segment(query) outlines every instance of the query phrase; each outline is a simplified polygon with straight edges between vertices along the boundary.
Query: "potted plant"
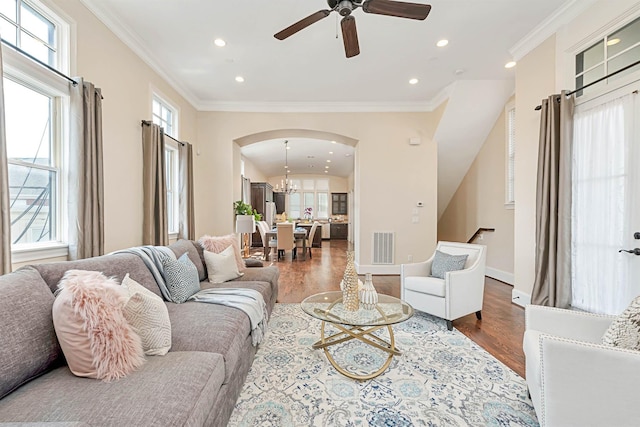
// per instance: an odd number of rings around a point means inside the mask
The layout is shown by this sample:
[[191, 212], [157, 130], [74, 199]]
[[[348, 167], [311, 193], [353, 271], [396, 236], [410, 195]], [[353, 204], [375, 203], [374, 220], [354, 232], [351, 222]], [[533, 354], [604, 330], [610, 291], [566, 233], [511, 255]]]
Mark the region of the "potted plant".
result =
[[251, 205], [244, 202], [240, 200], [234, 202], [234, 211], [236, 215], [249, 215], [253, 216], [256, 221], [260, 221], [262, 218], [262, 214], [258, 213], [256, 209], [253, 209]]

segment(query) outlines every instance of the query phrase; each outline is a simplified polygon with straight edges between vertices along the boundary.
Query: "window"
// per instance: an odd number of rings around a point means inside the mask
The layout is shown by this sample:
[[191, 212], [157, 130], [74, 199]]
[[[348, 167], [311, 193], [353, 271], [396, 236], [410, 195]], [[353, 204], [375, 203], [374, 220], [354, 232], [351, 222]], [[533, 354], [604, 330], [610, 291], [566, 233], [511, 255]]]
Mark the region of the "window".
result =
[[0, 0], [0, 33], [3, 39], [19, 47], [43, 62], [61, 71], [67, 71], [68, 58], [66, 58], [66, 41], [68, 29], [68, 25], [41, 4], [35, 1], [15, 0]]
[[516, 113], [514, 103], [509, 103], [506, 108], [506, 178], [505, 201], [505, 207], [513, 209], [515, 204], [515, 117]]
[[178, 164], [179, 151], [176, 143], [172, 141], [165, 141], [165, 166], [167, 193], [167, 210], [168, 230], [169, 234], [173, 234], [178, 233], [179, 225], [179, 213]]
[[[582, 87], [606, 75], [621, 69], [637, 61], [640, 55], [640, 17], [620, 29], [606, 36], [601, 40], [576, 55], [576, 64], [575, 76], [576, 88]], [[586, 93], [622, 77], [640, 70], [640, 66], [634, 66], [586, 89], [576, 92], [576, 98]]]
[[177, 109], [175, 108], [158, 96], [154, 94], [152, 102], [152, 121], [163, 128], [165, 133], [166, 134], [177, 139]]
[[292, 218], [305, 218], [305, 210], [311, 207], [311, 217], [315, 219], [329, 217], [329, 179], [305, 179], [301, 180], [297, 179], [292, 179], [291, 184], [303, 190], [301, 192], [293, 193], [289, 196], [289, 207], [288, 216]]
[[[4, 58], [6, 65], [3, 76], [7, 145], [11, 230], [13, 262], [21, 262], [41, 258], [66, 255], [64, 211], [63, 201], [65, 178], [63, 136], [65, 132], [68, 115], [68, 83], [33, 61], [10, 49], [4, 49]], [[21, 48], [40, 60], [58, 69], [66, 70], [69, 59], [66, 55], [69, 26], [38, 2], [19, 0], [0, 0], [0, 32], [5, 40]]]
[[178, 138], [177, 131], [178, 114], [176, 108], [157, 94], [153, 94], [152, 99], [152, 121], [163, 128], [165, 134], [172, 138], [165, 138], [165, 166], [167, 193], [167, 209], [168, 231], [170, 235], [177, 235], [179, 227], [179, 212], [178, 177], [179, 159], [178, 142], [174, 139]]

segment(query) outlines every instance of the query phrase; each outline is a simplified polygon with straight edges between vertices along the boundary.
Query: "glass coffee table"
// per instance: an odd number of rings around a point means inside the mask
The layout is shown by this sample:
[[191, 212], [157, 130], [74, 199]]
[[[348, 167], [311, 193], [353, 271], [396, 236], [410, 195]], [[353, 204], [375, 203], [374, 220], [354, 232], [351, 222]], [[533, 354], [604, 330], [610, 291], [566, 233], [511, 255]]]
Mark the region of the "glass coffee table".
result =
[[[315, 349], [323, 349], [327, 358], [337, 371], [350, 378], [361, 380], [367, 380], [378, 376], [388, 368], [394, 355], [401, 355], [400, 351], [396, 348], [392, 325], [405, 321], [413, 315], [413, 308], [403, 300], [387, 295], [379, 294], [377, 307], [372, 310], [366, 310], [362, 308], [354, 312], [346, 311], [342, 303], [342, 291], [333, 291], [313, 295], [305, 299], [301, 304], [302, 310], [307, 314], [322, 321], [321, 330], [321, 339], [311, 346]], [[342, 343], [355, 339], [386, 353], [388, 358], [379, 369], [372, 373], [358, 374], [348, 371], [338, 363], [327, 348]], [[327, 336], [324, 331], [328, 322], [339, 331]], [[385, 327], [388, 331], [388, 341], [382, 337], [373, 333]]]

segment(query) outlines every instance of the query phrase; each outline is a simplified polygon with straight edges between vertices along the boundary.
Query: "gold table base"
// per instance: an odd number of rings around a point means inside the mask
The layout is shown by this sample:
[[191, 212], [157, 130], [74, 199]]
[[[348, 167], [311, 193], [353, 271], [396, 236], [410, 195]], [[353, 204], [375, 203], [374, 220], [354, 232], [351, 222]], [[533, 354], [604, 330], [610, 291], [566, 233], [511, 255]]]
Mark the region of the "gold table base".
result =
[[[313, 349], [323, 349], [328, 360], [338, 372], [350, 378], [358, 380], [367, 380], [378, 376], [384, 372], [389, 366], [394, 355], [399, 355], [403, 354], [395, 347], [395, 339], [391, 325], [386, 325], [370, 327], [354, 326], [348, 328], [336, 323], [331, 324], [341, 331], [329, 336], [325, 336], [325, 326], [326, 322], [322, 320], [321, 333], [321, 339], [312, 346]], [[387, 359], [380, 369], [372, 373], [364, 375], [358, 375], [348, 372], [338, 364], [328, 350], [328, 347], [352, 340], [356, 339], [381, 350], [389, 353]], [[372, 334], [374, 332], [385, 327], [389, 330], [390, 342]]]

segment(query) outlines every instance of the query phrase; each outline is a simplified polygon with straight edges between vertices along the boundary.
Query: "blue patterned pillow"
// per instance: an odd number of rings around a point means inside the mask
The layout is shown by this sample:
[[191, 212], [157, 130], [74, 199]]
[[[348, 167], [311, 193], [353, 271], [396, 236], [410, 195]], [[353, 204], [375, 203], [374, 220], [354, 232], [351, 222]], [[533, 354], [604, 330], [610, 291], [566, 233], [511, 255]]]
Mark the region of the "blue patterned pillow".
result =
[[463, 270], [468, 257], [468, 254], [462, 255], [452, 255], [436, 250], [432, 263], [431, 270], [431, 276], [444, 279], [446, 272]]
[[196, 267], [188, 257], [188, 253], [184, 253], [177, 261], [170, 258], [163, 258], [162, 263], [163, 263], [166, 286], [171, 297], [171, 301], [177, 303], [183, 303], [192, 295], [200, 291], [199, 273]]

